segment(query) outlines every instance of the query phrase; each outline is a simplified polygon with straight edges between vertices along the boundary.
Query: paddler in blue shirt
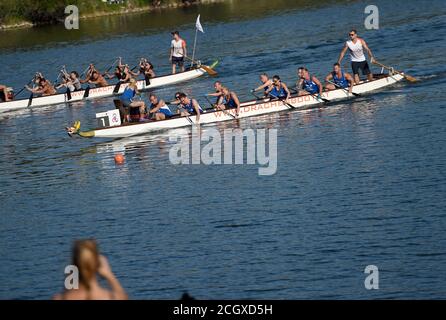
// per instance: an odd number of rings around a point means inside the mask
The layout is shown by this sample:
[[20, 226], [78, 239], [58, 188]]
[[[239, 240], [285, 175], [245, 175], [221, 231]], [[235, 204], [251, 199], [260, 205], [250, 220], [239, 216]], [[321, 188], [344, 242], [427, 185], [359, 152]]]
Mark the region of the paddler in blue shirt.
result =
[[344, 89], [348, 88], [349, 93], [352, 93], [352, 89], [354, 84], [354, 80], [353, 78], [349, 73], [343, 72], [339, 63], [335, 63], [333, 66], [333, 71], [328, 74], [325, 78], [326, 82], [332, 82], [325, 85], [327, 86], [325, 86], [327, 90], [333, 90], [339, 88], [344, 88]]

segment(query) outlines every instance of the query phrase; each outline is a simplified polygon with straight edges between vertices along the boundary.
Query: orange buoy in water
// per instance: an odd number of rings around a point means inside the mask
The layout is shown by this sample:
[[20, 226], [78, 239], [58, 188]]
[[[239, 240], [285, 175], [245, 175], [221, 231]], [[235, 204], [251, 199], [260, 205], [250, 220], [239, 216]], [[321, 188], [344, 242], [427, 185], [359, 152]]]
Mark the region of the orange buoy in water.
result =
[[118, 153], [114, 156], [115, 163], [121, 165], [119, 164], [123, 164], [125, 161], [125, 159], [123, 155], [124, 154]]

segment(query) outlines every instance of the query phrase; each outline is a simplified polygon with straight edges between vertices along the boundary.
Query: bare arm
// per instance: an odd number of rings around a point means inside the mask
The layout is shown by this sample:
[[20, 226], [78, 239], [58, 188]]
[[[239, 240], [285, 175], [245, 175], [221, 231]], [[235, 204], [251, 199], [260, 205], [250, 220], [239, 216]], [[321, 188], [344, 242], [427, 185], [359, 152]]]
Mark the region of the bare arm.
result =
[[187, 57], [187, 51], [186, 42], [183, 40], [182, 44], [184, 56]]
[[328, 82], [333, 79], [333, 76], [331, 72], [326, 76], [325, 81]]
[[345, 78], [349, 83], [349, 91], [351, 92], [353, 87], [355, 83], [353, 77], [348, 73], [344, 73]]
[[374, 57], [370, 49], [366, 43], [365, 40], [361, 39], [360, 40], [363, 46], [367, 52], [372, 63], [373, 63], [374, 59]]
[[323, 88], [321, 82], [314, 76], [313, 75], [312, 80], [318, 85], [319, 89], [319, 94], [322, 94], [322, 90]]
[[345, 43], [344, 47], [342, 48], [344, 49], [342, 49], [337, 62], [340, 64], [341, 64], [342, 59], [343, 59], [346, 52], [347, 52], [348, 48], [347, 44]]
[[156, 113], [161, 107], [165, 106], [165, 102], [163, 100], [159, 100], [158, 105], [154, 108], [149, 110], [149, 113]]
[[116, 300], [124, 300], [128, 299], [128, 297], [125, 291], [113, 273], [109, 265], [107, 260], [104, 256], [100, 256], [100, 266], [98, 272], [102, 277], [106, 279], [111, 289], [112, 294], [112, 298]]
[[236, 104], [236, 113], [238, 117], [240, 110], [240, 102], [237, 95], [233, 92], [232, 91], [231, 96], [232, 98]]
[[200, 112], [198, 104], [198, 103], [194, 98], [193, 102], [193, 106], [195, 110], [196, 114], [196, 121], [199, 122], [200, 120]]
[[267, 82], [258, 87], [254, 89], [254, 91], [258, 91], [270, 86], [271, 85], [271, 81], [267, 81]]
[[290, 91], [285, 83], [282, 83], [283, 88], [287, 94], [286, 100], [287, 99], [289, 99], [291, 95], [290, 92]]

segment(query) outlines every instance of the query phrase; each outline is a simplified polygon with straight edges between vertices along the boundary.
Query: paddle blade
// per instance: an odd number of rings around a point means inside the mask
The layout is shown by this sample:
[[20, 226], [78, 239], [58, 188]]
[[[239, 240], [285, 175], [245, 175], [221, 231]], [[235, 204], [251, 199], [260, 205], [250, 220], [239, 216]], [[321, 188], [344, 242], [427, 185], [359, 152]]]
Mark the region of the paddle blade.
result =
[[205, 70], [208, 74], [212, 76], [216, 76], [218, 73], [213, 69], [208, 66], [204, 65], [201, 65], [201, 68]]
[[406, 75], [405, 73], [404, 77], [410, 82], [417, 82], [418, 80], [418, 79], [409, 75]]

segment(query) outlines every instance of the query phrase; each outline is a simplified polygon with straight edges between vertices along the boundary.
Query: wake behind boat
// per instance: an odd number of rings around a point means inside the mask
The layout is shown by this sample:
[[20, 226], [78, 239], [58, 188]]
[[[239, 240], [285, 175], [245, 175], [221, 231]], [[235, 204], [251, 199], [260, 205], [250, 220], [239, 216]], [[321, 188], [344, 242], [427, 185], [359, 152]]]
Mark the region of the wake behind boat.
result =
[[[32, 94], [29, 98], [14, 100], [0, 103], [0, 113], [13, 111], [22, 109], [74, 102], [90, 99], [102, 98], [122, 94], [129, 83], [119, 83], [117, 84], [110, 85], [103, 87], [93, 88], [89, 88], [68, 93], [60, 93], [52, 95], [37, 97], [34, 98]], [[209, 66], [201, 65], [196, 66], [186, 71], [178, 73], [155, 77], [149, 80], [137, 80], [138, 90], [144, 91], [187, 81], [195, 79], [202, 76], [207, 73], [212, 72], [213, 68], [219, 63], [216, 61]]]
[[[148, 120], [147, 122], [131, 123], [121, 124], [113, 126], [106, 126], [86, 131], [81, 131], [80, 126], [80, 122], [76, 122], [73, 129], [70, 134], [76, 134], [82, 137], [90, 138], [94, 137], [99, 138], [120, 138], [127, 137], [149, 133], [155, 131], [189, 126], [199, 124], [208, 124], [249, 117], [295, 109], [301, 110], [328, 102], [351, 99], [358, 95], [367, 93], [387, 87], [405, 79], [404, 73], [397, 72], [386, 74], [375, 74], [373, 81], [362, 81], [358, 84], [354, 86], [355, 94], [350, 93], [343, 88], [324, 91], [320, 97], [311, 94], [301, 95], [291, 95], [287, 102], [281, 99], [268, 98], [244, 102], [240, 104], [240, 111], [238, 116], [235, 116], [236, 112], [236, 108], [232, 108], [224, 110], [206, 110], [199, 116], [199, 122], [197, 122], [197, 116], [184, 116], [176, 115], [168, 119], [159, 121]], [[109, 110], [109, 114], [114, 114], [115, 120], [120, 117], [118, 110]], [[118, 116], [113, 112], [117, 112]]]

